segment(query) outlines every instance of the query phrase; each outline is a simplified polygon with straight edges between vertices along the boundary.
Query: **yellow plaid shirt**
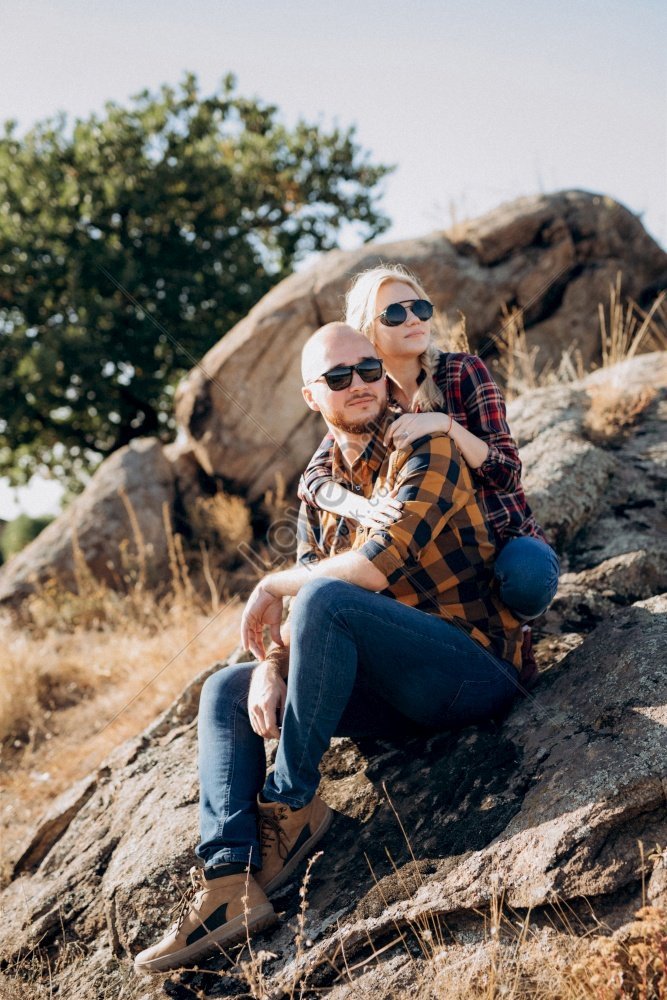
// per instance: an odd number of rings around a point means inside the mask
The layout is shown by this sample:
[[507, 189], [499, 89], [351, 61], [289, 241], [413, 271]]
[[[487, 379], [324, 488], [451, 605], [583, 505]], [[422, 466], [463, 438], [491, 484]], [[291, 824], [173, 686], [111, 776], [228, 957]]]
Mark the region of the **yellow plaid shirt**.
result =
[[383, 430], [394, 418], [391, 414], [351, 469], [345, 465], [337, 443], [333, 451], [333, 480], [368, 499], [375, 497], [379, 500], [395, 487], [404, 506], [399, 520], [384, 528], [363, 528], [337, 515], [301, 504], [297, 536], [297, 559], [302, 565], [352, 549], [362, 553], [387, 576], [388, 587], [381, 593], [427, 613], [436, 614], [464, 629], [473, 639], [519, 669], [521, 664], [521, 625], [500, 600], [493, 572], [495, 547], [474, 490], [469, 469], [455, 444], [444, 433], [421, 438], [404, 450], [390, 451], [383, 445]]

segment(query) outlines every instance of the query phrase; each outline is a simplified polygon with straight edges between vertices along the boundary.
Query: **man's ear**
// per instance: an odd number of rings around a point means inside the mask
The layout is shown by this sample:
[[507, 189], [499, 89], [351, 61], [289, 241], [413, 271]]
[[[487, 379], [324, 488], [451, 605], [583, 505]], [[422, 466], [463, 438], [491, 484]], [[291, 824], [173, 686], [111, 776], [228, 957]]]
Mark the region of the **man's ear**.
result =
[[313, 396], [312, 390], [306, 386], [302, 386], [302, 394], [305, 401], [309, 408], [315, 411], [320, 411], [320, 407], [315, 400]]

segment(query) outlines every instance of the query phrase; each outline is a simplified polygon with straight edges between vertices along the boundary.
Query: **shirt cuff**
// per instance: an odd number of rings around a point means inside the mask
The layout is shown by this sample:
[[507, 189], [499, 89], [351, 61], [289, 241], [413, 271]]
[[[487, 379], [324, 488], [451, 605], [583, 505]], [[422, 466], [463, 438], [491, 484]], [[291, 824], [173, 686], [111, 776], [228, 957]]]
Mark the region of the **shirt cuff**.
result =
[[316, 495], [321, 486], [326, 483], [332, 481], [331, 475], [317, 475], [310, 478], [308, 485], [304, 479], [302, 479], [299, 496], [303, 500], [311, 507], [319, 510], [320, 509], [316, 499]]
[[487, 455], [482, 465], [473, 470], [476, 475], [482, 479], [488, 478], [495, 470], [498, 466], [503, 464], [502, 460], [503, 456], [499, 449], [494, 445], [489, 445]]
[[357, 550], [369, 560], [386, 577], [389, 584], [395, 583], [400, 578], [405, 562], [400, 553], [398, 548], [391, 539], [380, 534], [376, 537], [369, 539]]
[[297, 561], [300, 565], [307, 565], [320, 562], [320, 556], [316, 553], [312, 551], [307, 551], [302, 554], [298, 556]]

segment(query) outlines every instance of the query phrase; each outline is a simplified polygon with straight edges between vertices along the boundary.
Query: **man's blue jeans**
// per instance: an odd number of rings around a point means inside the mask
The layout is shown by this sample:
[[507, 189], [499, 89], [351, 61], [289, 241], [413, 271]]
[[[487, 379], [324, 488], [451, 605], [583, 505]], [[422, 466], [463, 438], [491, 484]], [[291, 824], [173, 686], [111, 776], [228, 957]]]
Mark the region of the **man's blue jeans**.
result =
[[309, 803], [319, 785], [319, 763], [333, 735], [358, 735], [363, 727], [376, 734], [381, 720], [386, 735], [400, 736], [415, 724], [432, 729], [455, 727], [488, 718], [505, 711], [517, 692], [517, 670], [476, 643], [463, 630], [439, 617], [406, 606], [390, 598], [341, 581], [321, 578], [308, 582], [292, 603], [290, 664], [287, 697], [274, 770], [266, 776], [264, 740], [252, 731], [246, 706], [253, 663], [227, 667], [208, 678], [202, 690], [199, 717], [200, 818], [201, 840], [196, 853], [209, 866], [235, 860], [262, 866], [257, 834], [256, 798], [260, 790], [267, 800], [284, 802], [297, 809]]
[[557, 591], [560, 565], [557, 555], [549, 545], [537, 538], [529, 536], [520, 536], [508, 540], [495, 558], [495, 575], [499, 583], [499, 592], [502, 600], [521, 620], [529, 620], [537, 617], [543, 613], [552, 601]]

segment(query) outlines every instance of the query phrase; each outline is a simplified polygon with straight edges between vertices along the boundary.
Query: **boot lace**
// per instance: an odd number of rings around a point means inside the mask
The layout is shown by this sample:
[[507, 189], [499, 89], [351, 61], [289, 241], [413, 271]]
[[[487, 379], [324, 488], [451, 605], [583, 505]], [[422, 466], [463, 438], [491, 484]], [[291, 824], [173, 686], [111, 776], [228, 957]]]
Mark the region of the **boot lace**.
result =
[[262, 857], [263, 859], [270, 853], [273, 843], [277, 843], [278, 853], [282, 861], [287, 858], [288, 848], [286, 834], [280, 822], [286, 814], [286, 809], [280, 809], [276, 813], [270, 812], [260, 814], [259, 829], [259, 833]]
[[191, 883], [182, 894], [181, 899], [173, 906], [169, 912], [176, 915], [172, 925], [176, 930], [180, 927], [196, 898], [201, 893], [206, 892], [206, 883], [202, 869], [195, 867], [191, 867], [189, 874]]

